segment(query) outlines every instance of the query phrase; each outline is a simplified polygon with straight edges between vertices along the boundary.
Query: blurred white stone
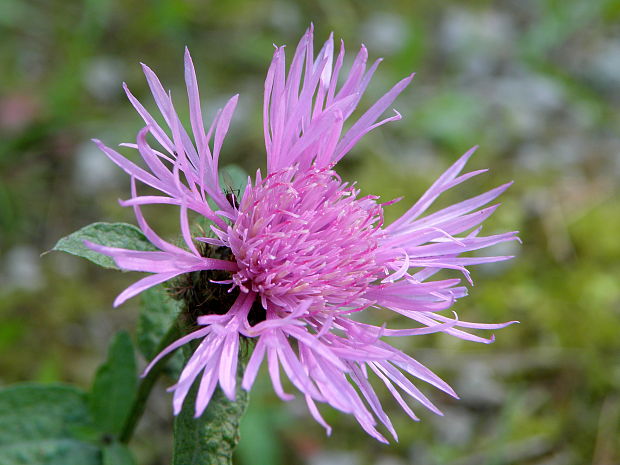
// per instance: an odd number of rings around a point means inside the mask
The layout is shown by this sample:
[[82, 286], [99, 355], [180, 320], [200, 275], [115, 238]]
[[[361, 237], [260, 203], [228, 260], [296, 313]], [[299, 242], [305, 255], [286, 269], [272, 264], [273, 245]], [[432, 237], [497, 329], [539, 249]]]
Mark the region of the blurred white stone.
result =
[[461, 408], [441, 407], [445, 416], [430, 416], [434, 426], [436, 434], [440, 441], [452, 445], [463, 445], [470, 442], [474, 429], [474, 415]]
[[598, 51], [590, 55], [590, 66], [586, 66], [590, 73], [595, 76], [597, 80], [602, 82], [604, 85], [617, 88], [620, 84], [620, 39], [603, 41]]
[[[591, 158], [592, 154], [597, 148], [589, 142], [584, 140], [581, 133], [576, 132], [573, 134], [566, 134], [551, 140], [543, 146], [538, 144], [530, 143], [525, 143], [519, 147], [516, 158], [516, 163], [518, 167], [535, 173], [552, 168], [564, 174], [570, 174]], [[618, 154], [617, 150], [614, 155]]]
[[509, 56], [514, 46], [515, 40], [515, 27], [510, 16], [490, 9], [485, 11], [471, 11], [459, 8], [448, 8], [441, 22], [439, 42], [442, 49], [450, 55], [450, 60], [459, 61], [469, 73], [475, 75], [489, 74], [492, 70], [494, 63]]
[[588, 144], [583, 138], [583, 134], [569, 134], [554, 140], [551, 146], [551, 150], [549, 155], [551, 160], [554, 165], [561, 169], [573, 166], [582, 162], [589, 158], [589, 151], [594, 148]]
[[94, 58], [88, 62], [83, 72], [84, 86], [92, 96], [99, 100], [104, 101], [112, 100], [122, 95], [123, 67], [122, 62], [116, 58], [104, 56]]
[[83, 271], [82, 261], [76, 259], [76, 257], [66, 253], [55, 253], [46, 254], [43, 258], [46, 262], [50, 262], [54, 272], [65, 277], [72, 277]]
[[505, 400], [505, 391], [501, 384], [494, 379], [492, 370], [490, 366], [481, 361], [474, 361], [472, 360], [465, 363], [461, 366], [459, 376], [455, 385], [455, 391], [458, 392], [461, 399], [469, 404], [484, 405], [499, 405]]
[[408, 39], [409, 33], [409, 29], [403, 17], [390, 13], [378, 13], [371, 16], [361, 27], [361, 35], [369, 49], [374, 53], [381, 54], [392, 54], [401, 50]]
[[408, 459], [410, 464], [433, 465], [440, 465], [437, 461], [432, 453], [429, 449], [429, 444], [426, 442], [418, 440], [410, 445], [408, 449]]
[[31, 290], [36, 290], [42, 287], [43, 283], [43, 278], [40, 261], [40, 254], [34, 247], [26, 245], [19, 245], [8, 250], [4, 257], [3, 270], [3, 284], [8, 288], [13, 288]]
[[383, 456], [378, 459], [375, 463], [375, 465], [407, 465], [405, 461], [397, 457], [391, 456]]
[[496, 106], [507, 112], [513, 131], [520, 135], [526, 136], [530, 139], [534, 136], [543, 135], [556, 120], [549, 115], [555, 111], [563, 109], [565, 105], [565, 96], [563, 91], [556, 82], [546, 77], [522, 71], [516, 71], [512, 74], [489, 82], [484, 82], [480, 84], [479, 92], [492, 100]]
[[518, 147], [518, 149], [515, 160], [515, 163], [519, 168], [533, 172], [539, 172], [547, 165], [548, 161], [547, 149], [537, 143], [525, 143]]
[[565, 103], [564, 93], [562, 89], [556, 81], [548, 77], [532, 73], [514, 75], [503, 79], [499, 81], [499, 85], [503, 87], [503, 97], [516, 102], [526, 100], [534, 109], [541, 110], [554, 110], [562, 108]]
[[296, 33], [299, 31], [301, 22], [301, 14], [297, 5], [293, 2], [276, 1], [272, 4], [270, 17], [272, 25], [281, 31], [287, 33]]
[[322, 451], [312, 455], [308, 461], [308, 465], [361, 465], [362, 462], [359, 454], [355, 452], [345, 451]]
[[99, 150], [95, 144], [89, 141], [79, 146], [76, 151], [73, 177], [73, 181], [76, 191], [85, 194], [95, 194], [108, 188], [116, 186], [123, 175], [122, 171], [113, 163]]
[[610, 169], [607, 175], [614, 179], [618, 179], [620, 176], [620, 138], [616, 137], [611, 137], [604, 141], [605, 152], [606, 156], [609, 161], [610, 165]]
[[536, 462], [536, 465], [562, 465], [578, 463], [579, 462], [579, 458], [575, 456], [574, 452], [567, 449], [559, 451], [555, 451], [549, 456], [541, 460]]
[[404, 144], [392, 153], [394, 157], [398, 158], [398, 162], [401, 163], [409, 169], [414, 170], [419, 173], [434, 173], [438, 175], [442, 173], [448, 166], [438, 155], [436, 150], [432, 145], [423, 141], [414, 141], [408, 144]]
[[515, 37], [515, 29], [511, 18], [507, 15], [490, 9], [483, 11], [468, 10], [457, 8], [449, 8], [446, 12], [441, 24], [442, 45], [448, 51], [466, 51], [473, 46], [495, 47], [512, 43]]

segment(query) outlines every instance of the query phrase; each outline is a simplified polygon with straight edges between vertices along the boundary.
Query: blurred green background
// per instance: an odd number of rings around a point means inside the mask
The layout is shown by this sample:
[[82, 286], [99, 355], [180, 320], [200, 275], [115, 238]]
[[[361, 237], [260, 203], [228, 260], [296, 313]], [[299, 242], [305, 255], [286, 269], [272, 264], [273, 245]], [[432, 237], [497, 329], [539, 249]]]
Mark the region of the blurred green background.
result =
[[[618, 196], [620, 172], [620, 2], [616, 0], [394, 1], [259, 1], [0, 0], [0, 384], [24, 381], [71, 382], [87, 387], [114, 331], [135, 326], [138, 298], [115, 310], [111, 306], [114, 296], [139, 276], [102, 270], [89, 263], [63, 254], [38, 255], [52, 247], [57, 239], [93, 221], [133, 221], [131, 211], [118, 206], [117, 199], [128, 197], [129, 179], [89, 142], [94, 136], [111, 145], [132, 140], [142, 124], [120, 89], [124, 80], [149, 109], [154, 107], [138, 63], [142, 61], [154, 68], [181, 108], [184, 104], [182, 56], [185, 44], [192, 52], [207, 113], [213, 114], [232, 93], [242, 94], [224, 150], [223, 163], [236, 163], [250, 172], [264, 165], [261, 113], [263, 81], [275, 42], [293, 47], [311, 20], [316, 25], [316, 48], [332, 30], [345, 40], [350, 59], [362, 41], [368, 46], [371, 58], [385, 58], [364, 100], [367, 104], [412, 70], [418, 72], [413, 84], [394, 104], [405, 118], [368, 135], [338, 168], [346, 179], [357, 180], [363, 191], [389, 199], [403, 195], [406, 199], [388, 209], [388, 220], [403, 212], [455, 158], [475, 144], [481, 145], [469, 168], [490, 168], [492, 172], [447, 195], [444, 204], [513, 179], [516, 184], [502, 197], [503, 205], [487, 223], [486, 232], [520, 229], [523, 246], [507, 245], [497, 252], [518, 255], [511, 262], [472, 269], [477, 286], [455, 308], [462, 320], [492, 322], [520, 319], [521, 324], [498, 332], [495, 344], [486, 347], [443, 336], [410, 337], [402, 346], [452, 384], [463, 399], [459, 402], [425, 388], [445, 412], [444, 418], [416, 408], [423, 421], [414, 423], [389, 399], [385, 405], [400, 435], [400, 442], [385, 447], [366, 436], [351, 417], [324, 409], [335, 431], [330, 438], [310, 418], [301, 398], [286, 405], [273, 396], [266, 375], [259, 379], [244, 425], [238, 464], [385, 465], [620, 464], [620, 202]], [[171, 406], [164, 382], [152, 399], [132, 447], [143, 465], [168, 464], [171, 444]], [[164, 234], [175, 234], [177, 215], [163, 207], [151, 219]]]

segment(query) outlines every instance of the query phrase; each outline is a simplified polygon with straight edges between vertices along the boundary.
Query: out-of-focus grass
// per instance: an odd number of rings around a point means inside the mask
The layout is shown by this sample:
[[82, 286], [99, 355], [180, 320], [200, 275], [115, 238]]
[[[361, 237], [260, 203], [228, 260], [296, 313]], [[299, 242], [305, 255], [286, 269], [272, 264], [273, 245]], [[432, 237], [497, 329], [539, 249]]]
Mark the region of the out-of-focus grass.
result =
[[[70, 257], [38, 254], [51, 248], [56, 239], [92, 221], [132, 221], [131, 212], [117, 207], [116, 198], [128, 196], [128, 180], [88, 142], [94, 136], [112, 144], [133, 139], [141, 123], [123, 96], [120, 84], [124, 80], [149, 109], [154, 107], [137, 61], [153, 66], [181, 108], [183, 100], [182, 48], [188, 44], [197, 67], [205, 110], [211, 115], [231, 94], [241, 92], [240, 104], [224, 149], [224, 160], [252, 171], [264, 164], [261, 115], [262, 83], [274, 43], [293, 45], [311, 20], [316, 24], [317, 45], [331, 30], [343, 37], [351, 54], [363, 40], [373, 57], [386, 57], [369, 90], [368, 103], [409, 72], [418, 71], [413, 86], [394, 104], [405, 118], [368, 136], [338, 168], [346, 179], [357, 180], [362, 192], [406, 199], [387, 209], [388, 220], [400, 214], [458, 155], [476, 143], [482, 145], [471, 168], [491, 167], [491, 172], [448, 195], [445, 203], [513, 179], [516, 183], [502, 198], [503, 205], [485, 227], [489, 231], [520, 230], [524, 244], [505, 250], [518, 256], [511, 263], [477, 268], [470, 297], [456, 306], [460, 318], [476, 321], [521, 320], [520, 324], [498, 332], [493, 346], [479, 346], [440, 336], [410, 338], [403, 347], [452, 383], [463, 399], [457, 402], [426, 389], [447, 414], [441, 418], [417, 409], [423, 421], [414, 424], [388, 399], [386, 405], [400, 435], [400, 443], [386, 447], [369, 440], [349, 416], [324, 409], [325, 418], [335, 427], [331, 439], [312, 421], [300, 401], [286, 405], [274, 398], [266, 376], [255, 389], [238, 454], [240, 464], [328, 463], [435, 464], [611, 464], [620, 462], [620, 337], [620, 203], [618, 199], [619, 156], [620, 42], [617, 33], [620, 6], [612, 0], [466, 2], [396, 1], [389, 2], [177, 1], [142, 2], [113, 0], [27, 2], [8, 0], [0, 2], [0, 254], [0, 381], [4, 384], [26, 380], [88, 382], [113, 330], [134, 325], [135, 302], [112, 311], [112, 297], [136, 276], [104, 272]], [[143, 464], [166, 463], [169, 446], [170, 407], [164, 393], [152, 405], [134, 445]], [[165, 233], [175, 234], [176, 215], [163, 209], [151, 221]]]

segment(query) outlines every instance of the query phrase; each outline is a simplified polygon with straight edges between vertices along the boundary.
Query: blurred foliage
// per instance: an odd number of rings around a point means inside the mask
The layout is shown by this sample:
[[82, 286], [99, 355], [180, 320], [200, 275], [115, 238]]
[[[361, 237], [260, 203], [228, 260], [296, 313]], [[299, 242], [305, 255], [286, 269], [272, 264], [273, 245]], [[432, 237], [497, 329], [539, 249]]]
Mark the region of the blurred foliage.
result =
[[[475, 288], [456, 308], [461, 318], [473, 321], [522, 321], [498, 333], [494, 345], [480, 346], [431, 335], [404, 341], [407, 350], [451, 382], [463, 399], [457, 402], [431, 392], [446, 414], [441, 418], [419, 410], [423, 421], [414, 424], [389, 400], [386, 405], [400, 435], [400, 442], [387, 447], [369, 440], [349, 416], [323, 409], [334, 430], [330, 439], [310, 418], [300, 398], [287, 405], [275, 398], [265, 376], [253, 393], [238, 453], [239, 464], [329, 463], [356, 464], [614, 464], [620, 462], [620, 203], [618, 199], [620, 71], [620, 3], [616, 0], [491, 0], [434, 2], [430, 0], [287, 2], [283, 0], [186, 1], [86, 0], [3, 0], [0, 4], [0, 194], [0, 381], [66, 381], [87, 386], [115, 330], [135, 327], [137, 301], [112, 311], [112, 299], [137, 276], [100, 270], [75, 258], [54, 253], [38, 258], [60, 238], [93, 221], [133, 221], [130, 209], [120, 209], [115, 199], [128, 197], [129, 180], [88, 141], [94, 136], [109, 144], [131, 141], [142, 124], [123, 95], [120, 83], [124, 80], [149, 109], [154, 107], [137, 62], [142, 61], [155, 69], [181, 109], [184, 103], [182, 55], [185, 44], [191, 49], [209, 116], [232, 94], [242, 94], [224, 150], [224, 163], [235, 163], [251, 173], [265, 164], [262, 146], [262, 83], [275, 43], [294, 45], [311, 20], [316, 26], [317, 45], [331, 31], [344, 39], [350, 54], [364, 41], [373, 57], [386, 57], [364, 100], [369, 103], [411, 70], [418, 72], [412, 86], [395, 104], [405, 119], [369, 134], [338, 168], [346, 179], [357, 180], [361, 190], [389, 199], [406, 196], [385, 213], [393, 220], [460, 154], [476, 143], [482, 145], [470, 167], [490, 167], [491, 172], [446, 196], [445, 203], [513, 179], [516, 184], [502, 197], [503, 205], [485, 227], [492, 232], [520, 228], [523, 245], [506, 249], [516, 260], [474, 269]], [[133, 446], [141, 464], [166, 464], [170, 453], [171, 407], [164, 393], [152, 400]], [[149, 219], [162, 234], [175, 235], [177, 216], [163, 208]]]

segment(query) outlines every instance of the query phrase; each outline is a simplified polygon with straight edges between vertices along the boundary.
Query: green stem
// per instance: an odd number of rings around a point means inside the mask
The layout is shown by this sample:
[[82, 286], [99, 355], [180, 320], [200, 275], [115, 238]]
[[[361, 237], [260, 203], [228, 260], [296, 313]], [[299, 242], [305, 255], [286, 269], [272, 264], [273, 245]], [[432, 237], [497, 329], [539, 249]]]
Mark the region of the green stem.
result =
[[198, 418], [194, 418], [195, 401], [199, 383], [195, 383], [186, 398], [181, 413], [175, 418], [174, 429], [174, 446], [173, 465], [232, 465], [233, 452], [239, 440], [239, 428], [241, 419], [247, 408], [249, 397], [247, 392], [241, 388], [241, 381], [244, 369], [248, 359], [252, 343], [242, 337], [241, 342], [237, 377], [236, 401], [230, 401], [218, 387], [215, 391], [205, 412]]
[[[144, 412], [149, 395], [157, 380], [164, 370], [167, 362], [174, 353], [170, 353], [159, 361], [140, 382], [134, 401], [119, 436], [119, 441], [123, 443], [128, 443], [131, 439], [138, 423]], [[181, 330], [179, 322], [175, 320], [161, 340], [155, 352], [157, 354], [181, 336]]]

